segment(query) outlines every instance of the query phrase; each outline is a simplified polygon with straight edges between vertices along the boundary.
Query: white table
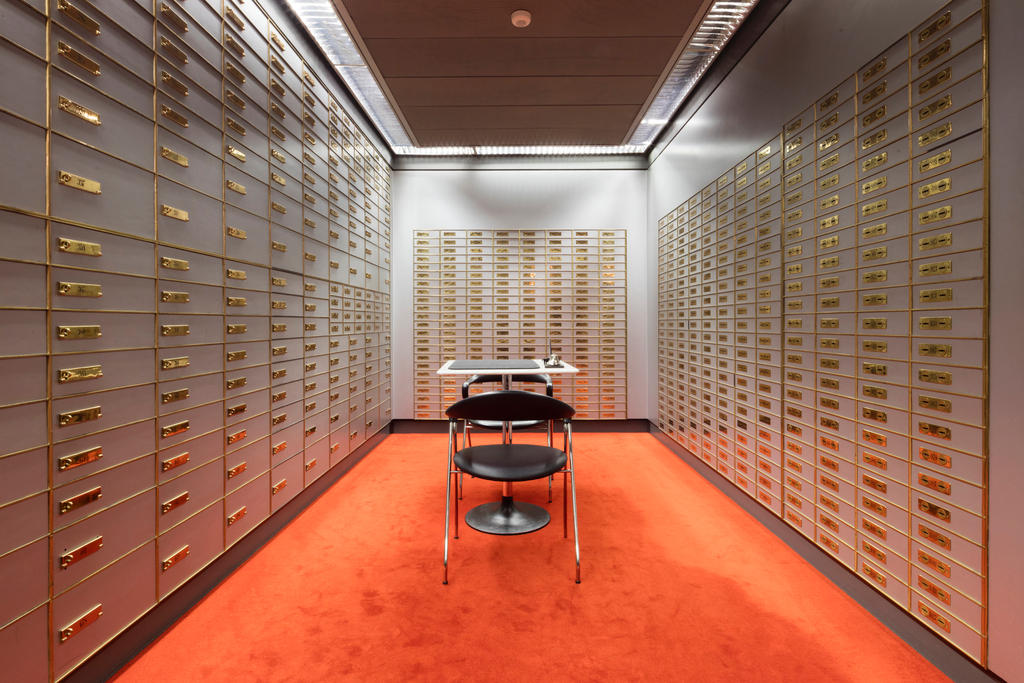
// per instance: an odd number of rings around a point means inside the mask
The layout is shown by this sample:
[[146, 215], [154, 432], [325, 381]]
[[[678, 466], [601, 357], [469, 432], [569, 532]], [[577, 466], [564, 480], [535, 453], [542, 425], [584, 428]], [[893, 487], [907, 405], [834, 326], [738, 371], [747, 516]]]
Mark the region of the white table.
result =
[[[524, 502], [515, 502], [513, 498], [513, 487], [511, 482], [502, 482], [502, 501], [482, 504], [468, 511], [465, 517], [466, 524], [480, 532], [502, 535], [508, 535], [528, 533], [544, 527], [550, 520], [550, 514], [542, 507]], [[453, 363], [467, 364], [473, 362], [452, 360], [445, 362], [435, 373], [439, 375], [475, 375], [479, 374], [498, 375], [502, 376], [502, 388], [506, 390], [510, 389], [512, 378], [516, 375], [546, 374], [550, 375], [579, 373], [578, 369], [563, 361], [560, 366], [546, 367], [543, 360], [534, 359], [535, 366], [530, 368], [508, 367], [499, 366], [452, 368]], [[487, 360], [487, 364], [496, 364], [501, 361]], [[515, 364], [524, 362], [516, 359]]]

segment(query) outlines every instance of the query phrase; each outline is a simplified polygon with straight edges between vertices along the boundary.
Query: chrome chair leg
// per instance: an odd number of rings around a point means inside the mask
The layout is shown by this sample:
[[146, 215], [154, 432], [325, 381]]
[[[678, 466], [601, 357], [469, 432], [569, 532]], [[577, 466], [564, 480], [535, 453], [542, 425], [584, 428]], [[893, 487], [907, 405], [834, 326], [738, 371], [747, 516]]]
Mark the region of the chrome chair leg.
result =
[[578, 532], [577, 507], [576, 496], [575, 475], [572, 444], [572, 436], [571, 425], [567, 423], [568, 453], [568, 472], [572, 479], [571, 492], [572, 490], [572, 502], [574, 526], [574, 536], [576, 567], [576, 582], [578, 585], [581, 581], [580, 564], [580, 556]]
[[448, 562], [450, 511], [452, 492], [453, 466], [453, 445], [455, 436], [455, 423], [451, 419], [449, 429], [449, 439], [447, 459], [445, 526], [443, 565], [443, 584], [448, 585]]
[[[547, 424], [547, 445], [550, 449], [553, 444], [553, 422], [549, 420]], [[548, 475], [548, 503], [552, 503], [552, 491], [553, 475]]]

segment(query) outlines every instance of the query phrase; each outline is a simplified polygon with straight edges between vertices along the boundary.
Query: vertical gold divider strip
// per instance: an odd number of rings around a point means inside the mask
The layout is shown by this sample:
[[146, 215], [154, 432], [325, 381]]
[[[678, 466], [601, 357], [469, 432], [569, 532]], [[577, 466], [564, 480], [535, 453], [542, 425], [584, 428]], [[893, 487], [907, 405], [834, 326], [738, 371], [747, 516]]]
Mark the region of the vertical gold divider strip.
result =
[[[221, 91], [219, 95], [221, 110], [221, 119], [218, 125], [221, 132], [221, 143], [216, 155], [221, 162], [221, 177], [218, 193], [222, 208], [221, 243], [226, 243], [226, 236], [224, 232], [224, 216], [226, 216], [226, 198], [225, 194], [226, 176], [226, 163], [224, 159], [224, 151], [227, 138], [225, 129], [224, 80], [225, 51], [224, 44], [225, 31], [224, 8], [225, 2], [222, 0], [211, 4], [219, 6], [220, 26], [219, 44], [221, 52], [219, 70], [221, 77]], [[231, 513], [222, 506], [222, 513], [220, 517], [221, 553], [227, 548], [227, 528], [224, 516]], [[224, 379], [227, 371], [225, 327], [222, 323], [221, 330], [222, 338], [225, 342], [221, 344], [220, 365]], [[223, 282], [226, 271], [225, 258], [226, 245], [221, 249], [221, 277]], [[226, 477], [222, 477], [220, 485], [220, 500], [224, 500], [227, 494]], [[226, 284], [222, 288], [221, 304], [222, 310], [226, 310]], [[226, 385], [222, 382], [218, 393], [222, 402], [226, 397]], [[225, 414], [221, 410], [220, 421], [222, 428], [226, 423]], [[226, 453], [221, 457], [222, 469], [226, 462]], [[221, 451], [225, 443], [222, 438]]]
[[54, 480], [53, 469], [53, 427], [52, 372], [53, 363], [52, 354], [52, 316], [50, 303], [51, 273], [50, 243], [51, 223], [49, 219], [51, 212], [51, 127], [50, 80], [51, 68], [50, 49], [52, 26], [50, 11], [51, 0], [46, 0], [43, 8], [46, 12], [44, 41], [46, 53], [45, 83], [46, 125], [44, 148], [44, 173], [45, 249], [44, 256], [46, 264], [45, 291], [46, 357], [47, 450], [48, 524], [48, 556], [47, 573], [48, 577], [47, 630], [47, 664], [49, 680], [55, 679], [54, 623], [53, 606], [54, 588], [53, 559], [55, 551], [53, 537], [54, 522], [53, 515]]
[[983, 157], [984, 161], [983, 242], [983, 271], [985, 279], [983, 287], [983, 332], [985, 336], [983, 344], [982, 407], [983, 414], [982, 447], [982, 565], [984, 574], [982, 584], [982, 642], [981, 663], [987, 670], [989, 650], [989, 499], [990, 465], [989, 441], [990, 437], [990, 346], [991, 342], [990, 327], [990, 292], [991, 284], [990, 263], [991, 259], [990, 244], [990, 176], [991, 172], [990, 155], [990, 124], [989, 77], [990, 51], [989, 40], [989, 0], [982, 1], [983, 86]]

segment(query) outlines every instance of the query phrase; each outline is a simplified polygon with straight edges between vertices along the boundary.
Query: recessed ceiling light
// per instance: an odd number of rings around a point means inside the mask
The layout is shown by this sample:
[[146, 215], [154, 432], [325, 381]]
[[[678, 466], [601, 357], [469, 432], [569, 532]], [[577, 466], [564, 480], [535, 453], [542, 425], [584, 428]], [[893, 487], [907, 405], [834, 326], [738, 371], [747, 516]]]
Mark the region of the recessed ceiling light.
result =
[[512, 11], [511, 16], [511, 23], [517, 28], [524, 28], [530, 25], [532, 18], [531, 12], [523, 9]]

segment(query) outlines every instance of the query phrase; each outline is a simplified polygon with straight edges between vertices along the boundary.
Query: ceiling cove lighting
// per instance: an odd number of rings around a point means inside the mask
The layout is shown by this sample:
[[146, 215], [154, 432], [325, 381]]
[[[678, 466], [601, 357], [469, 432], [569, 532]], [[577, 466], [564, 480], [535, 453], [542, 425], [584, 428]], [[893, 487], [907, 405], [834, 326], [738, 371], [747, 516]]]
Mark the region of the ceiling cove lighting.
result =
[[627, 144], [612, 146], [460, 146], [421, 147], [414, 145], [337, 14], [330, 0], [286, 0], [288, 5], [306, 29], [367, 114], [394, 154], [401, 156], [571, 156], [644, 154], [649, 147], [746, 17], [759, 0], [714, 0], [680, 55]]

